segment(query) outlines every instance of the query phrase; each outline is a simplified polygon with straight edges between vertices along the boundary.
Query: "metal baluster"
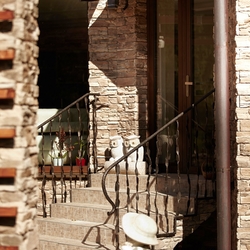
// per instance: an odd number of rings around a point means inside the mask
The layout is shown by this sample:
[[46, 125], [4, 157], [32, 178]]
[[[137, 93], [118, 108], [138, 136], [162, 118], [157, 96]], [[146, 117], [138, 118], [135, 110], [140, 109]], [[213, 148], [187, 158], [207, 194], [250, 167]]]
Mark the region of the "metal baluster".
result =
[[187, 205], [186, 214], [188, 214], [189, 206], [190, 208], [191, 191], [190, 171], [190, 159], [192, 154], [189, 152], [192, 152], [192, 147], [190, 131], [189, 123], [190, 125], [189, 115], [187, 115], [186, 118], [186, 133], [187, 139], [186, 143], [187, 159], [187, 172], [188, 190], [188, 198]]
[[136, 185], [136, 210], [137, 214], [139, 210], [139, 179], [138, 164], [137, 166], [138, 160], [138, 150], [136, 150], [136, 156], [135, 169]]
[[[195, 201], [196, 199], [196, 205], [198, 205], [198, 204], [199, 188], [200, 170], [201, 172], [200, 165], [200, 161], [199, 152], [200, 152], [198, 143], [199, 133], [199, 129], [203, 129], [202, 128], [199, 124], [199, 121], [196, 121], [194, 124], [195, 128], [194, 145], [194, 154], [195, 160], [194, 164], [198, 165], [197, 166], [197, 173], [196, 190], [196, 196]], [[199, 119], [198, 108], [196, 107], [194, 108], [195, 112], [195, 115], [196, 119]]]
[[44, 151], [44, 129], [42, 125], [41, 130], [41, 134], [42, 138], [41, 143], [41, 152], [42, 162], [42, 166], [41, 173], [45, 173], [45, 166]]
[[147, 190], [146, 199], [146, 204], [147, 214], [149, 217], [151, 209], [150, 194], [150, 182], [152, 167], [152, 161], [150, 155], [149, 143], [146, 143], [146, 146], [145, 155], [147, 159], [148, 165], [148, 174], [146, 186], [146, 192]]
[[[205, 117], [205, 146], [206, 158], [205, 165], [203, 171], [205, 171], [207, 176], [208, 175], [210, 174], [213, 175], [214, 171], [214, 165], [213, 156], [214, 152], [213, 148], [212, 149], [212, 151], [211, 155], [210, 155], [209, 144], [209, 140], [211, 140], [212, 142], [211, 148], [212, 146], [213, 147], [213, 143], [213, 139], [208, 137], [212, 136], [212, 135], [208, 133], [210, 132], [208, 129], [208, 116], [209, 116], [207, 100], [205, 100], [205, 112], [206, 116]], [[208, 187], [207, 188], [208, 182], [208, 178], [205, 178], [205, 197], [207, 197]], [[209, 169], [209, 165], [211, 162], [211, 165], [212, 169]], [[211, 161], [211, 157], [213, 157], [212, 159]], [[208, 172], [212, 171], [211, 172], [211, 173]]]
[[119, 197], [120, 185], [119, 178], [120, 170], [120, 166], [118, 163], [116, 166], [116, 176], [115, 191], [116, 195], [115, 206], [116, 207], [115, 212], [115, 233], [116, 245], [116, 249], [118, 250], [119, 248], [119, 211], [120, 201]]
[[171, 136], [170, 135], [170, 130], [168, 126], [167, 131], [167, 136], [166, 149], [165, 166], [166, 173], [165, 174], [165, 185], [164, 189], [166, 196], [164, 199], [164, 213], [166, 220], [166, 232], [169, 232], [169, 226], [168, 211], [168, 207], [167, 209], [168, 203], [168, 175], [169, 163], [171, 156], [171, 149], [170, 140]]
[[128, 173], [128, 169], [129, 165], [128, 162], [128, 158], [125, 159], [126, 176], [126, 186], [127, 202], [127, 212], [130, 212], [131, 207], [130, 192], [129, 180]]
[[93, 125], [93, 149], [94, 165], [94, 173], [96, 173], [98, 169], [97, 151], [96, 138], [97, 140], [97, 127], [96, 110], [97, 110], [96, 107], [97, 98], [98, 97], [94, 96], [94, 102], [92, 103], [93, 109], [93, 115], [92, 113], [93, 117], [92, 119]]
[[[72, 191], [71, 193], [72, 187], [72, 177], [73, 173], [72, 156], [72, 152], [73, 148], [72, 141], [72, 132], [70, 116], [71, 116], [71, 110], [70, 107], [67, 111], [67, 116], [68, 130], [69, 136], [68, 153], [70, 165], [70, 202], [72, 202]], [[66, 187], [65, 188], [66, 190]]]
[[[80, 148], [81, 144], [82, 130], [82, 120], [81, 113], [79, 105], [79, 101], [77, 104], [76, 102], [76, 106], [78, 115], [78, 123], [79, 121], [77, 133], [78, 141], [79, 150], [78, 151], [78, 157], [80, 161], [81, 164], [81, 155]], [[80, 163], [79, 170], [79, 178], [80, 186], [81, 188], [82, 178], [82, 167]]]
[[[161, 149], [159, 139], [159, 135], [157, 135], [156, 146], [156, 151], [157, 149], [155, 163], [156, 164], [155, 181], [155, 190], [156, 190], [154, 199], [155, 215], [155, 219], [157, 226], [158, 224], [158, 216], [159, 214], [157, 205], [158, 191], [157, 193], [158, 181], [159, 165], [159, 157], [161, 153]], [[160, 231], [157, 231], [157, 235], [159, 232]], [[157, 229], [159, 230], [158, 226]]]
[[180, 183], [180, 159], [179, 138], [179, 123], [180, 122], [176, 121], [176, 156], [177, 172], [177, 178], [178, 176], [177, 181], [178, 187], [177, 204], [177, 210], [176, 214], [179, 214], [178, 210], [179, 208], [179, 203], [181, 198]]
[[[63, 164], [61, 164], [61, 175], [60, 179], [61, 189], [61, 203], [65, 202], [64, 201], [64, 171]], [[61, 121], [62, 119], [62, 115], [61, 113], [58, 117], [59, 124], [59, 128], [58, 132], [59, 131], [58, 133], [60, 133], [62, 129]]]
[[[57, 203], [56, 188], [56, 179], [54, 171], [54, 165], [52, 160], [52, 156], [51, 158], [51, 167], [52, 183], [52, 189], [53, 193], [52, 198], [52, 203]], [[52, 138], [52, 130], [53, 122], [52, 119], [49, 123], [49, 128], [50, 140], [51, 148], [50, 146], [51, 152], [52, 153], [54, 149], [53, 148], [54, 138]]]
[[[90, 115], [92, 111], [93, 112], [94, 112], [93, 109], [92, 105], [91, 107], [93, 100], [94, 102], [94, 99], [90, 99], [92, 100], [89, 100], [89, 109], [86, 108], [86, 110], [88, 115], [88, 126], [87, 126], [89, 131], [88, 138], [88, 152], [89, 166], [89, 168], [91, 164], [94, 164], [93, 155], [93, 142], [94, 138], [91, 138], [90, 133], [91, 135], [91, 130], [93, 130], [93, 114], [91, 119]], [[84, 99], [85, 103], [85, 105], [87, 108], [88, 99], [86, 99], [88, 98]], [[92, 150], [90, 153], [90, 149]], [[93, 132], [92, 133], [93, 135]]]
[[[90, 132], [91, 128], [93, 131], [94, 124], [93, 126], [94, 122], [93, 121], [94, 117], [92, 115], [92, 120], [91, 122], [93, 123], [90, 123], [90, 112], [88, 108], [87, 107], [94, 102], [95, 102], [95, 99], [94, 99], [90, 101], [86, 96], [85, 100], [84, 98], [85, 106], [88, 116], [88, 126], [87, 126], [89, 131], [87, 139], [87, 151], [89, 162], [90, 160], [90, 143], [92, 143], [92, 157], [94, 157], [93, 148], [94, 147], [93, 142], [94, 142], [97, 140], [93, 138], [95, 137], [94, 132], [93, 135], [92, 142], [90, 142]], [[87, 184], [88, 186], [92, 184], [90, 184], [90, 180], [88, 177], [88, 184]], [[90, 167], [90, 162], [88, 165], [88, 173], [90, 172], [89, 165]], [[91, 109], [94, 114], [94, 107], [91, 108], [93, 109]], [[94, 159], [93, 164], [95, 164], [95, 160]]]
[[46, 198], [45, 188], [46, 184], [46, 176], [45, 167], [44, 154], [43, 149], [44, 151], [44, 138], [43, 127], [41, 127], [42, 143], [41, 142], [42, 146], [42, 164], [41, 173], [43, 177], [42, 182], [41, 192], [42, 196], [42, 200], [43, 216], [44, 218], [47, 217], [46, 206], [47, 205]]

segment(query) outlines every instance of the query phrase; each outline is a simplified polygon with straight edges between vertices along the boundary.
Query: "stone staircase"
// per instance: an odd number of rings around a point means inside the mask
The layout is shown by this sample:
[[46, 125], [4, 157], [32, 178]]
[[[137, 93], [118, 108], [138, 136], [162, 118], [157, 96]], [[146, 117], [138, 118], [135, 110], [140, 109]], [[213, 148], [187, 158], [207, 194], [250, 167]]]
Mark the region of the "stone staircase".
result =
[[[101, 187], [102, 173], [89, 174], [89, 182], [91, 187], [76, 188], [71, 190], [72, 194], [72, 203], [56, 203], [51, 205], [50, 217], [46, 218], [38, 218], [39, 231], [40, 235], [39, 250], [49, 250], [53, 249], [60, 250], [115, 249], [115, 224], [116, 218], [114, 214], [108, 216], [107, 213], [111, 210], [111, 206], [107, 201], [103, 194]], [[155, 249], [172, 249], [182, 239], [182, 215], [196, 215], [194, 194], [189, 200], [185, 185], [178, 185], [183, 187], [182, 191], [176, 187], [177, 179], [175, 175], [169, 176], [169, 185], [166, 189], [165, 181], [165, 177], [161, 176], [156, 180], [155, 176], [150, 176], [150, 178], [146, 175], [139, 175], [139, 183], [136, 183], [136, 176], [129, 174], [130, 200], [130, 206], [129, 211], [137, 211], [140, 213], [146, 213], [147, 204], [146, 203], [146, 197], [150, 196], [150, 216], [156, 220], [159, 227], [160, 243]], [[119, 221], [121, 222], [121, 218], [127, 211], [126, 205], [127, 203], [126, 175], [120, 175], [120, 207], [119, 211], [120, 215]], [[106, 186], [112, 200], [115, 196], [114, 188], [116, 175], [108, 174]], [[120, 225], [119, 241], [121, 247], [125, 240], [125, 236]], [[150, 188], [149, 192], [146, 191], [147, 181], [148, 179]], [[186, 182], [185, 178], [181, 178], [180, 182]], [[168, 190], [168, 195], [164, 194], [164, 190]], [[138, 201], [137, 193], [141, 194]], [[138, 184], [138, 192], [135, 191]], [[156, 192], [156, 190], [161, 190], [161, 192]], [[156, 207], [158, 211], [156, 215]], [[201, 187], [200, 190], [205, 189]]]

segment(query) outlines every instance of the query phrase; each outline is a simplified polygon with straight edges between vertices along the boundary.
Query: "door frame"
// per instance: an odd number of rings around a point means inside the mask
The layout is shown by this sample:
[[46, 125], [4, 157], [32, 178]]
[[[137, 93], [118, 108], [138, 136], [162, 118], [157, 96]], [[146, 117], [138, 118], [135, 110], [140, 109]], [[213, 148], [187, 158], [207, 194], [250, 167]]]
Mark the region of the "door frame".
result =
[[[157, 91], [156, 84], [157, 80], [156, 67], [156, 43], [157, 41], [156, 32], [153, 31], [156, 25], [156, 7], [157, 1], [148, 0], [147, 3], [147, 42], [148, 40], [147, 47], [148, 55], [147, 64], [147, 79], [148, 113], [148, 124], [147, 137], [153, 134], [157, 129], [157, 122], [156, 124], [157, 116], [156, 109], [157, 95]], [[152, 162], [154, 168], [154, 160], [156, 156], [156, 138], [149, 141], [150, 155]]]
[[[178, 103], [179, 113], [185, 110], [191, 106], [193, 99], [193, 95], [186, 96], [186, 88], [185, 83], [187, 74], [189, 77], [189, 81], [193, 81], [193, 64], [192, 37], [193, 39], [192, 30], [192, 0], [178, 0], [178, 66]], [[186, 172], [188, 167], [190, 167], [192, 155], [191, 154], [190, 145], [192, 145], [192, 138], [191, 134], [192, 122], [192, 111], [183, 116], [180, 120], [179, 129], [180, 127], [179, 135], [180, 135], [179, 139], [180, 161], [180, 172]], [[189, 92], [192, 93], [191, 88], [193, 87], [189, 85]], [[190, 136], [186, 136], [188, 132]]]
[[[148, 136], [153, 134], [157, 129], [157, 64], [156, 60], [157, 54], [157, 32], [154, 31], [157, 23], [157, 1], [147, 1], [147, 12], [148, 56], [148, 60], [147, 64], [148, 70], [148, 108]], [[181, 34], [180, 40], [178, 37], [178, 62], [184, 62], [179, 64], [178, 73], [178, 96], [186, 96], [186, 86], [185, 88], [186, 75], [188, 75], [192, 78], [193, 67], [192, 56], [192, 24], [192, 6], [191, 4], [192, 0], [178, 0], [178, 12], [181, 11], [178, 16], [178, 34]], [[185, 173], [186, 166], [184, 163], [191, 159], [191, 155], [184, 153], [189, 149], [186, 136], [182, 136], [185, 134], [186, 124], [182, 118], [180, 121], [180, 133], [179, 144], [181, 157], [180, 162], [180, 171]], [[191, 95], [189, 98], [178, 98], [178, 104], [180, 108], [179, 113], [191, 105], [192, 101]], [[154, 160], [156, 156], [156, 139], [149, 144], [152, 159], [154, 165]], [[189, 119], [190, 127], [191, 129], [191, 113]], [[190, 63], [183, 63], [188, 62]]]

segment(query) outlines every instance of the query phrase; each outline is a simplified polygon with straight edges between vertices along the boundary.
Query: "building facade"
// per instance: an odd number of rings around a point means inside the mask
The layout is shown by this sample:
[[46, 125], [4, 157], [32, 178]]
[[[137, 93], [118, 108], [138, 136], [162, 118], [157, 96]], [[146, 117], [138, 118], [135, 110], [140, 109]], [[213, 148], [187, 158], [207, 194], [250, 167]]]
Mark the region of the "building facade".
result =
[[[108, 8], [106, 0], [88, 2], [88, 15], [89, 91], [93, 93], [100, 92], [97, 115], [97, 144], [98, 166], [102, 167], [106, 161], [105, 152], [109, 146], [110, 136], [136, 134], [143, 140], [155, 131], [163, 124], [174, 117], [177, 111], [182, 111], [198, 98], [213, 88], [214, 77], [213, 8], [213, 1], [191, 1], [159, 1], [155, 4], [145, 0], [121, 0], [115, 8]], [[37, 44], [39, 33], [37, 21], [39, 9], [37, 0], [2, 0], [0, 4], [0, 35], [1, 39], [0, 102], [1, 113], [0, 126], [0, 169], [3, 176], [10, 176], [3, 171], [14, 169], [14, 182], [10, 185], [1, 185], [0, 194], [1, 203], [0, 208], [4, 211], [11, 207], [14, 212], [6, 217], [15, 218], [14, 223], [1, 225], [0, 243], [4, 246], [16, 245], [20, 249], [37, 249], [38, 236], [35, 220], [36, 213], [37, 191], [36, 174], [37, 170], [36, 115], [39, 105], [37, 101], [38, 97], [37, 77], [39, 73], [37, 59], [39, 54]], [[228, 44], [230, 104], [231, 213], [232, 227], [232, 249], [245, 250], [250, 247], [249, 236], [250, 228], [249, 217], [250, 147], [249, 133], [250, 121], [249, 109], [250, 83], [250, 65], [249, 60], [250, 44], [249, 25], [250, 2], [245, 0], [228, 1]], [[212, 126], [215, 119], [213, 112], [208, 114]], [[191, 92], [195, 94], [195, 98], [191, 99]], [[90, 168], [94, 160], [90, 157]], [[181, 143], [185, 148], [185, 138]], [[165, 121], [164, 113], [169, 115]], [[196, 34], [195, 38], [189, 34]]]

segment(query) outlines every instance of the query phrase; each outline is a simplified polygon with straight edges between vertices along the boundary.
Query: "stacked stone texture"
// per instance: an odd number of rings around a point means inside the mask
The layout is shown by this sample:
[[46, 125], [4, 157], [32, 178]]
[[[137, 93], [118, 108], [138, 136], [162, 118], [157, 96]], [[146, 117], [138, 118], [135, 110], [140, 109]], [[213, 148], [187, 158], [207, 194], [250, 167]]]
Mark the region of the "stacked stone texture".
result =
[[98, 2], [93, 2], [89, 3], [89, 75], [89, 86], [90, 92], [100, 93], [97, 115], [97, 126], [98, 130], [97, 139], [97, 145], [98, 165], [102, 166], [105, 160], [104, 155], [106, 149], [109, 148], [109, 137], [115, 135], [121, 135], [136, 134], [141, 136], [141, 140], [145, 139], [146, 129], [146, 112], [147, 90], [147, 40], [146, 13], [146, 0], [137, 1], [133, 0], [129, 1], [127, 6], [125, 1], [120, 1], [118, 8], [110, 9], [106, 8], [106, 0], [101, 0]]
[[36, 213], [36, 205], [38, 196], [36, 176], [37, 174], [37, 157], [38, 151], [36, 143], [36, 138], [37, 132], [36, 125], [36, 114], [38, 107], [38, 103], [37, 99], [38, 95], [37, 77], [39, 72], [37, 63], [38, 51], [37, 43], [39, 32], [37, 21], [38, 13], [38, 0], [0, 0], [0, 12], [10, 11], [13, 12], [13, 19], [6, 21], [0, 20], [0, 50], [14, 49], [15, 53], [14, 59], [10, 61], [1, 61], [0, 66], [0, 88], [14, 88], [16, 93], [13, 102], [7, 102], [0, 100], [0, 128], [10, 127], [14, 128], [16, 135], [13, 142], [1, 140], [0, 145], [0, 168], [16, 168], [16, 177], [13, 185], [0, 185], [0, 206], [5, 207], [17, 207], [17, 215], [15, 219], [15, 225], [11, 226], [0, 225], [0, 246], [17, 246], [19, 250], [23, 250], [36, 249], [38, 245], [38, 235], [35, 221]]
[[235, 192], [237, 192], [237, 199], [232, 199], [233, 207], [237, 207], [237, 211], [234, 212], [238, 217], [233, 222], [237, 225], [236, 234], [237, 242], [234, 243], [235, 248], [242, 250], [249, 249], [250, 247], [250, 202], [249, 194], [250, 190], [249, 186], [250, 180], [250, 136], [249, 138], [250, 127], [250, 55], [250, 2], [245, 0], [236, 1], [236, 9], [237, 11], [236, 16], [237, 22], [235, 39], [236, 43], [236, 56], [235, 60], [237, 96], [236, 101], [236, 119], [237, 123], [236, 132], [236, 164], [232, 166], [236, 173], [235, 176]]

